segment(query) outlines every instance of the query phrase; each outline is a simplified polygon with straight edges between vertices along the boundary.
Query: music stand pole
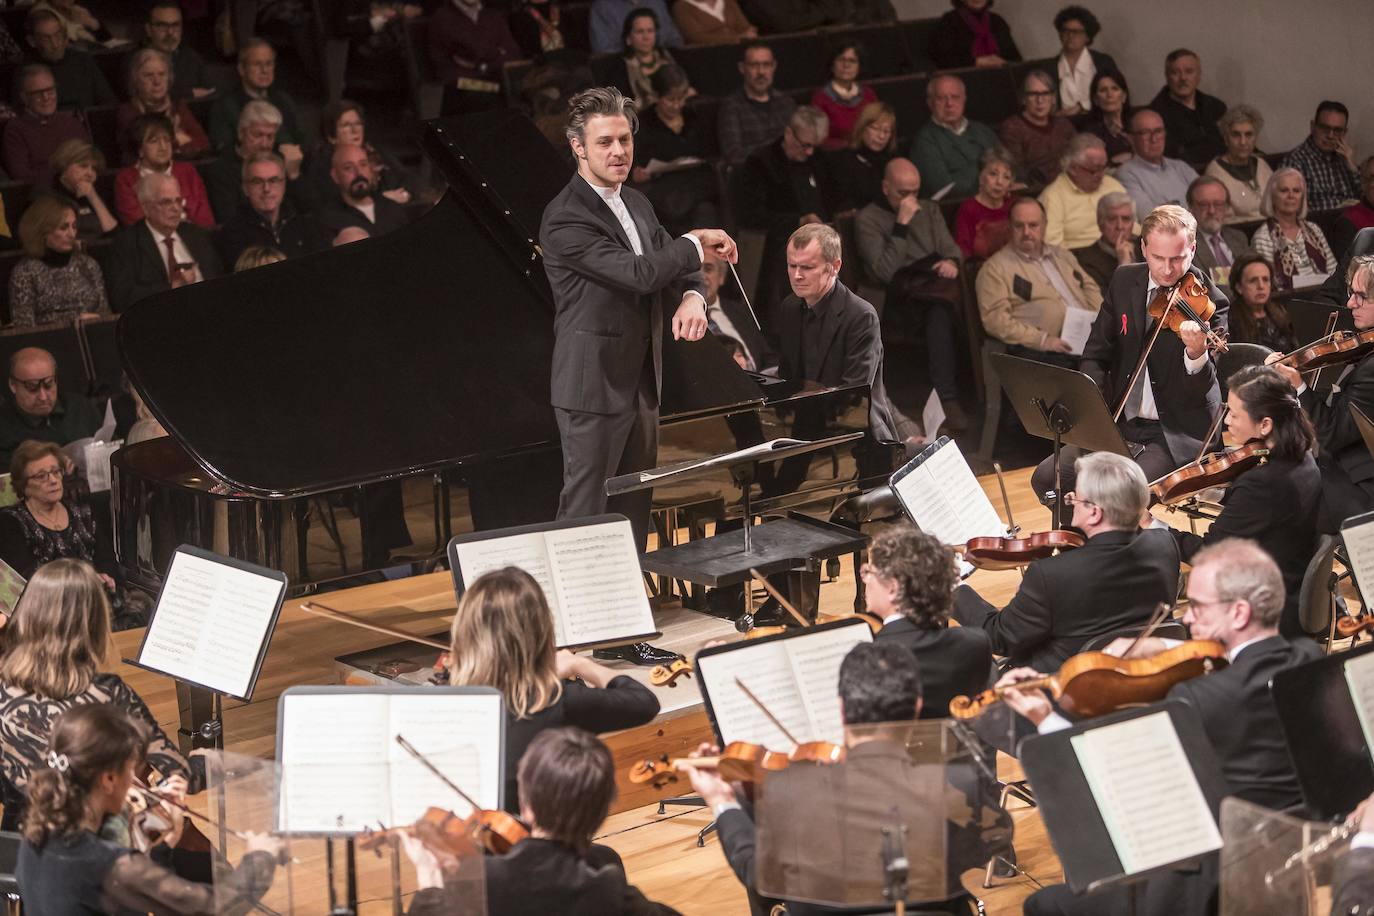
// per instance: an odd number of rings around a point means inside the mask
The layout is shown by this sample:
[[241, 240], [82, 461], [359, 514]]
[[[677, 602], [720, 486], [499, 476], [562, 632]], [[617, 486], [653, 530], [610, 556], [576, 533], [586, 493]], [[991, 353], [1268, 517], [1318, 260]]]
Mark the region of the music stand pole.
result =
[[1063, 437], [1072, 431], [1074, 426], [1070, 411], [1060, 400], [1047, 407], [1043, 399], [1036, 398], [1032, 401], [1042, 414], [1046, 426], [1052, 431], [1054, 480], [1056, 497], [1054, 511], [1054, 527], [1058, 529], [1063, 527], [1063, 509], [1062, 464], [1061, 453], [1063, 445]]

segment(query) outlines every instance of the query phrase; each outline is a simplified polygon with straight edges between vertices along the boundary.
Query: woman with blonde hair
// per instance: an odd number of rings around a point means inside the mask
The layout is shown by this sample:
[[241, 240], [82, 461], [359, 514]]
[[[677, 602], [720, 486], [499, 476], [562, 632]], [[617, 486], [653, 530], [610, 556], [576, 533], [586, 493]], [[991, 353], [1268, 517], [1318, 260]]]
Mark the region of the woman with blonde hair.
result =
[[76, 204], [77, 234], [80, 240], [96, 239], [113, 232], [120, 224], [95, 187], [96, 177], [105, 167], [104, 157], [91, 143], [83, 139], [74, 138], [65, 141], [57, 147], [49, 161], [55, 190], [65, 194]]
[[244, 249], [235, 262], [233, 268], [235, 273], [251, 270], [262, 266], [287, 260], [286, 255], [276, 248], [263, 245], [255, 245]]
[[882, 198], [881, 185], [886, 166], [896, 154], [896, 115], [894, 109], [886, 102], [874, 102], [863, 107], [859, 112], [849, 136], [847, 148], [836, 153], [832, 160], [836, 187], [840, 203], [836, 211], [857, 210]]
[[545, 729], [574, 725], [597, 734], [649, 723], [659, 712], [659, 701], [647, 687], [586, 657], [556, 648], [553, 616], [540, 586], [528, 573], [513, 566], [480, 575], [464, 592], [452, 624], [449, 660], [450, 684], [457, 686], [488, 686], [501, 690], [506, 704], [505, 804], [508, 811], [518, 814], [517, 765], [530, 742]]
[[40, 194], [29, 206], [20, 221], [19, 233], [26, 257], [14, 268], [9, 281], [10, 322], [16, 327], [26, 327], [83, 315], [109, 314], [109, 308], [103, 275], [98, 264], [78, 247], [76, 205], [52, 194]]
[[1261, 210], [1267, 221], [1256, 230], [1251, 240], [1252, 249], [1267, 260], [1273, 267], [1273, 289], [1279, 291], [1319, 285], [1336, 267], [1336, 259], [1321, 228], [1306, 218], [1308, 211], [1308, 191], [1304, 175], [1296, 168], [1286, 167], [1275, 171], [1265, 187]]

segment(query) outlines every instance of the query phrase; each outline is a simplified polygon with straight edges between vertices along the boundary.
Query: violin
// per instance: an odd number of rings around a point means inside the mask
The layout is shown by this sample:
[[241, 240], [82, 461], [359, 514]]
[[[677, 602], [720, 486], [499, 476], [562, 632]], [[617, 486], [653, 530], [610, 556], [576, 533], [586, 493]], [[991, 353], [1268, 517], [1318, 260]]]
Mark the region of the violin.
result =
[[1267, 462], [1270, 450], [1262, 440], [1254, 440], [1238, 448], [1226, 452], [1212, 453], [1151, 483], [1150, 491], [1159, 502], [1166, 505], [1180, 501], [1206, 489], [1230, 484], [1244, 472]]
[[769, 773], [784, 770], [793, 764], [813, 764], [828, 765], [844, 762], [847, 749], [842, 745], [821, 741], [806, 742], [798, 745], [790, 754], [769, 750], [758, 744], [736, 741], [729, 744], [716, 757], [677, 758], [670, 760], [664, 757], [657, 761], [646, 759], [632, 766], [628, 774], [629, 781], [635, 785], [649, 784], [657, 790], [678, 780], [680, 771], [691, 769], [715, 769], [724, 781], [751, 784], [759, 782]]
[[459, 858], [472, 856], [478, 848], [494, 855], [503, 855], [529, 836], [529, 832], [519, 820], [506, 812], [476, 809], [464, 819], [451, 811], [436, 807], [429, 807], [413, 825], [367, 832], [357, 840], [361, 849], [380, 851], [380, 846], [386, 841], [405, 833], [419, 840], [432, 852]]
[[1287, 354], [1269, 365], [1286, 365], [1302, 373], [1358, 360], [1374, 352], [1374, 329], [1360, 331], [1337, 331]]
[[655, 686], [675, 687], [678, 679], [682, 677], [690, 678], [694, 673], [693, 664], [685, 659], [678, 658], [668, 665], [658, 665], [651, 669], [649, 676], [650, 683]]
[[972, 719], [1002, 700], [1007, 690], [1046, 689], [1068, 713], [1088, 718], [1104, 715], [1125, 707], [1145, 705], [1161, 700], [1174, 685], [1228, 665], [1226, 650], [1221, 643], [1211, 640], [1190, 640], [1149, 658], [1121, 658], [1101, 652], [1086, 652], [1070, 657], [1056, 673], [1000, 688], [990, 688], [973, 697], [955, 696], [950, 703], [950, 713], [956, 719]]
[[1336, 620], [1336, 632], [1341, 638], [1352, 637], [1362, 633], [1374, 630], [1374, 613], [1362, 613], [1357, 616], [1342, 615]]
[[[190, 817], [201, 820], [213, 827], [219, 826], [216, 822], [166, 795], [159, 785], [164, 781], [160, 773], [153, 769], [149, 774], [147, 783], [136, 779], [126, 797], [126, 812], [128, 820], [130, 844], [133, 848], [145, 854], [165, 840], [174, 825], [155, 809], [162, 804], [177, 809]], [[184, 823], [175, 848], [184, 852], [208, 854], [213, 848], [209, 839], [190, 821]], [[237, 831], [229, 831], [234, 835], [242, 837]]]
[[962, 547], [963, 559], [977, 568], [987, 570], [1005, 570], [1021, 567], [1037, 560], [1051, 556], [1058, 552], [1083, 546], [1086, 542], [1082, 535], [1073, 531], [1057, 529], [1021, 537], [979, 537], [971, 539]]
[[1190, 320], [1196, 322], [1206, 335], [1208, 347], [1218, 352], [1225, 352], [1227, 348], [1226, 341], [1211, 328], [1210, 322], [1216, 311], [1216, 305], [1208, 297], [1205, 284], [1194, 273], [1188, 272], [1173, 287], [1159, 289], [1149, 306], [1148, 312], [1150, 317], [1178, 335], [1182, 323]]

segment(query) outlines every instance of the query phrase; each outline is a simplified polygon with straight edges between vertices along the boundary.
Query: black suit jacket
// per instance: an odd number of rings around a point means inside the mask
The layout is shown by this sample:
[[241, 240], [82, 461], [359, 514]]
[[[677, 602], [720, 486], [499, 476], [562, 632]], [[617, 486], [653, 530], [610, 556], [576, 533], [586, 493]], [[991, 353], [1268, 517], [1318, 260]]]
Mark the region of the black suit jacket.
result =
[[407, 208], [375, 192], [372, 197], [375, 221], [369, 221], [363, 212], [345, 203], [341, 197], [336, 195], [319, 209], [315, 215], [324, 232], [330, 240], [345, 227], [356, 226], [366, 230], [373, 238], [385, 235], [405, 226], [409, 220]]
[[1365, 484], [1374, 479], [1374, 459], [1365, 445], [1349, 409], [1351, 404], [1358, 406], [1367, 416], [1374, 417], [1374, 357], [1365, 357], [1338, 381], [1338, 391], [1331, 395], [1329, 405], [1325, 396], [1309, 388], [1299, 397], [1317, 430], [1319, 449], [1324, 461], [1338, 464], [1355, 484]]
[[685, 237], [674, 238], [660, 225], [648, 200], [639, 192], [622, 184], [621, 196], [639, 231], [644, 255], [635, 255], [622, 226], [604, 199], [578, 174], [545, 208], [539, 232], [545, 268], [556, 302], [555, 337], [551, 381], [553, 407], [602, 414], [620, 413], [631, 409], [646, 359], [652, 354], [656, 391], [661, 391], [663, 310], [659, 294], [666, 290], [705, 292], [697, 248]]
[[[118, 313], [148, 295], [169, 289], [165, 253], [157, 244], [144, 219], [116, 234], [112, 247], [108, 277], [111, 306]], [[209, 232], [188, 221], [183, 221], [176, 232], [192, 256], [203, 279], [211, 279], [224, 275], [223, 266]]]
[[965, 584], [956, 588], [954, 616], [963, 626], [980, 627], [988, 633], [993, 653], [1010, 658], [1012, 666], [1027, 666], [1044, 673], [1053, 673], [1089, 640], [1148, 620], [1159, 601], [1173, 604], [1177, 596], [1180, 564], [1178, 549], [1169, 531], [1152, 529], [1141, 532], [1107, 531], [1090, 538], [1084, 546], [1029, 564], [1017, 594], [1000, 612]]
[[729, 319], [755, 362], [755, 369], [760, 372], [768, 368], [776, 368], [778, 364], [778, 356], [754, 322], [754, 318], [742, 302], [730, 297], [719, 295], [718, 300], [720, 307]]
[[[1074, 257], [1084, 269], [1098, 284], [1101, 290], [1107, 289], [1116, 270], [1120, 265], [1116, 255], [1105, 249], [1099, 241], [1088, 246], [1070, 250]], [[1135, 261], [1140, 262], [1139, 237], [1133, 237], [1133, 245], [1135, 249]]]
[[[973, 51], [973, 34], [956, 9], [941, 16], [931, 34], [929, 53], [939, 69], [950, 69], [973, 66], [975, 62]], [[1006, 20], [994, 11], [989, 16], [990, 28], [998, 46], [998, 53], [1005, 61], [1018, 62], [1023, 60]]]
[[[1220, 233], [1224, 242], [1231, 250], [1233, 262], [1250, 249], [1249, 241], [1241, 231], [1231, 226], [1223, 226]], [[1194, 262], [1197, 266], [1210, 275], [1212, 271], [1217, 265], [1217, 260], [1210, 243], [1207, 239], [1199, 237]], [[1228, 283], [1219, 285], [1220, 290], [1229, 298], [1233, 294], [1232, 286], [1228, 279]]]
[[[1106, 392], [1109, 409], [1116, 409], [1152, 329], [1146, 298], [1150, 277], [1145, 263], [1121, 266], [1113, 276], [1083, 352], [1082, 367]], [[1202, 370], [1190, 375], [1184, 364], [1184, 349], [1181, 338], [1166, 329], [1161, 332], [1148, 360], [1149, 375], [1160, 420], [1172, 456], [1181, 462], [1194, 459], [1202, 449], [1202, 442], [1222, 405], [1214, 360], [1210, 358]], [[1217, 309], [1210, 323], [1215, 331], [1226, 330], [1229, 302], [1203, 270], [1193, 266], [1189, 270], [1202, 281]]]
[[874, 637], [875, 642], [891, 642], [908, 647], [917, 658], [921, 679], [923, 700], [921, 718], [943, 718], [948, 716], [949, 701], [955, 696], [972, 696], [988, 687], [995, 673], [989, 636], [982, 629], [967, 627], [921, 628], [905, 617], [884, 625]]

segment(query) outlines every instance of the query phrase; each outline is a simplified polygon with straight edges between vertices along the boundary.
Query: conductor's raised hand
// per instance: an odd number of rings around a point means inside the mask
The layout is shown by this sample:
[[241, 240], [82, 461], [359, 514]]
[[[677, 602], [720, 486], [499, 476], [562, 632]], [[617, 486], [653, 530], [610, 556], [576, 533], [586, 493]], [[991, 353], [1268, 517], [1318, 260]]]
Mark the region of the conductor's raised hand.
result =
[[672, 330], [674, 339], [692, 341], [700, 340], [707, 332], [707, 321], [704, 303], [700, 295], [688, 293], [684, 296], [672, 319]]
[[690, 234], [696, 237], [701, 244], [705, 253], [716, 258], [733, 264], [737, 262], [737, 251], [735, 242], [725, 231], [718, 229], [693, 229]]

